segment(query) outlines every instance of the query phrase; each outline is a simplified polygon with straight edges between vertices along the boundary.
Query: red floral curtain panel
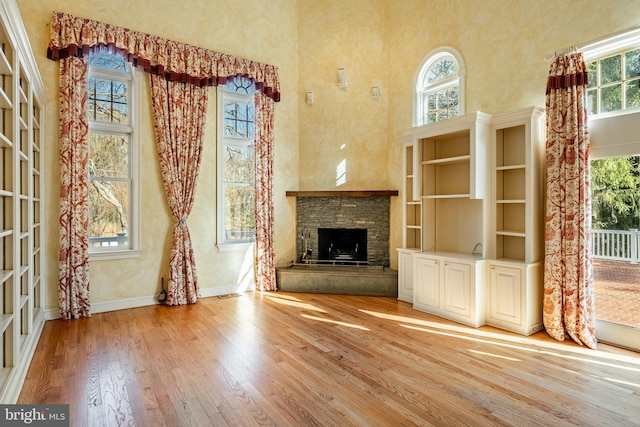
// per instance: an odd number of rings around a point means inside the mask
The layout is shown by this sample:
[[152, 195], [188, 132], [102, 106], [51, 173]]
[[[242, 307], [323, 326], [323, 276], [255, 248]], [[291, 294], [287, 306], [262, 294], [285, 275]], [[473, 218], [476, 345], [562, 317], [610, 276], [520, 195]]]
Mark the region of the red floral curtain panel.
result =
[[59, 314], [64, 320], [90, 316], [88, 234], [88, 211], [89, 207], [87, 166], [89, 157], [88, 140], [88, 116], [86, 108], [88, 98], [87, 87], [88, 64], [86, 58], [70, 57], [60, 62], [60, 215], [59, 224], [60, 228], [59, 245]]
[[261, 291], [276, 291], [275, 262], [273, 220], [273, 197], [272, 193], [273, 171], [273, 143], [274, 101], [259, 91], [255, 96], [256, 114], [255, 171], [256, 175], [256, 209], [255, 213], [256, 225], [256, 274], [257, 288]]
[[[61, 160], [61, 227], [59, 261], [60, 266], [59, 283], [61, 316], [66, 319], [89, 315], [88, 208], [88, 184], [85, 166], [88, 160], [86, 97], [87, 64], [86, 58], [93, 47], [106, 47], [125, 56], [128, 61], [155, 76], [159, 76], [168, 82], [185, 83], [198, 88], [226, 83], [227, 79], [242, 76], [252, 79], [256, 86], [261, 104], [256, 110], [262, 111], [262, 133], [258, 145], [269, 144], [257, 163], [259, 204], [257, 208], [258, 240], [258, 281], [260, 290], [275, 290], [275, 270], [273, 250], [273, 211], [271, 191], [272, 182], [273, 102], [280, 101], [280, 85], [277, 67], [169, 40], [159, 37], [59, 12], [52, 12], [50, 24], [50, 38], [47, 54], [48, 59], [61, 60], [60, 90]], [[173, 280], [168, 298], [170, 304], [181, 304], [195, 301], [198, 292], [196, 271], [186, 222], [197, 177], [196, 165], [177, 162], [171, 167], [184, 168], [181, 172], [196, 174], [179, 184], [169, 166], [163, 176], [169, 200], [180, 199], [180, 204], [171, 205], [172, 214], [176, 219], [171, 257], [171, 273]], [[168, 148], [165, 144], [176, 144], [165, 136], [158, 146], [161, 159], [177, 147]], [[177, 86], [167, 84], [167, 97], [176, 96]], [[162, 123], [157, 135], [164, 135], [167, 129]], [[174, 184], [180, 187], [181, 195], [175, 194]], [[165, 101], [156, 100], [154, 94], [154, 105]], [[195, 97], [201, 99], [203, 95], [199, 93]]]
[[198, 283], [194, 253], [187, 224], [187, 219], [193, 206], [195, 190], [201, 162], [205, 119], [208, 98], [207, 89], [186, 83], [168, 81], [163, 76], [151, 75], [151, 88], [157, 147], [164, 187], [170, 209], [175, 222], [174, 226], [170, 259], [170, 270], [166, 304], [171, 305], [179, 305], [196, 302], [198, 295]]
[[547, 136], [546, 148], [547, 170], [547, 186], [543, 321], [547, 333], [560, 342], [568, 337], [591, 348], [596, 348], [592, 266], [590, 241], [591, 233], [591, 200], [589, 158], [589, 136], [587, 126], [586, 96], [587, 72], [582, 53], [576, 53], [556, 58], [550, 68], [546, 94]]

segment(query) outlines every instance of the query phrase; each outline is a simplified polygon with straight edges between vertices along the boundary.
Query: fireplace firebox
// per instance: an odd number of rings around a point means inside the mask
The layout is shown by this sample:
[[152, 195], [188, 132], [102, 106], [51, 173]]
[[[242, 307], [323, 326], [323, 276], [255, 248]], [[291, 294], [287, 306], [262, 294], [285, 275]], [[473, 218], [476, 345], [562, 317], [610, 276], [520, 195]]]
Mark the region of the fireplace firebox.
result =
[[350, 263], [355, 261], [362, 262], [367, 262], [367, 229], [349, 228], [318, 228], [318, 262], [326, 261]]

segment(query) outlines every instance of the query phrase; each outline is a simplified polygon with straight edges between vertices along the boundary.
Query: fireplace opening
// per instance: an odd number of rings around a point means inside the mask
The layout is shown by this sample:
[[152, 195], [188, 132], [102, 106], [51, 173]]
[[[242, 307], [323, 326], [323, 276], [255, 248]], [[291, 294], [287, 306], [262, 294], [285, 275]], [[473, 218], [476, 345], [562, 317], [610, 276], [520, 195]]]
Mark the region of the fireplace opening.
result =
[[361, 262], [367, 261], [367, 229], [337, 228], [318, 228], [318, 261], [344, 262], [347, 263], [356, 261]]

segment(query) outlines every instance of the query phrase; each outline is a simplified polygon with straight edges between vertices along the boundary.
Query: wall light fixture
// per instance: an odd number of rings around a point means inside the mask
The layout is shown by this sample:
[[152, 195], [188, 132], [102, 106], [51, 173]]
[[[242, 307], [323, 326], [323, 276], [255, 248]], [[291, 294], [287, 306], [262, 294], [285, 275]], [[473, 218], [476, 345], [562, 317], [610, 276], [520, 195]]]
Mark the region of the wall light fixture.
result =
[[337, 77], [338, 87], [341, 88], [346, 88], [347, 86], [347, 75], [346, 68], [344, 67], [339, 67], [337, 73]]

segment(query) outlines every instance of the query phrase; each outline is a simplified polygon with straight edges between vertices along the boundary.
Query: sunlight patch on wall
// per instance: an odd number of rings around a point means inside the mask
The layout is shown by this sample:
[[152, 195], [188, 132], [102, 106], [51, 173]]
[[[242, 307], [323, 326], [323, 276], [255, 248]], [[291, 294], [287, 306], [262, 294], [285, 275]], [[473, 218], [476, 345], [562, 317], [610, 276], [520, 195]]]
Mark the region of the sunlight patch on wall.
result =
[[255, 246], [252, 244], [247, 247], [244, 255], [243, 260], [237, 279], [237, 291], [240, 292], [246, 291], [255, 288], [255, 283], [254, 276], [255, 278], [254, 267], [254, 256]]
[[347, 180], [347, 176], [346, 159], [344, 159], [337, 165], [336, 170], [336, 186], [339, 186], [345, 184]]

